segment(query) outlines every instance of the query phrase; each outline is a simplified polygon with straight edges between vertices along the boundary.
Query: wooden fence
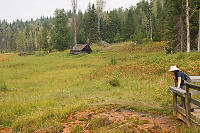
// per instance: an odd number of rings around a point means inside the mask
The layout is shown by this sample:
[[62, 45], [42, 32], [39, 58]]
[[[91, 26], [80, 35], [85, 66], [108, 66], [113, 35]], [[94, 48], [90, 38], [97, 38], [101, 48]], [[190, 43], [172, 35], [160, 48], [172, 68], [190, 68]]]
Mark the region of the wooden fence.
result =
[[[198, 82], [200, 82], [200, 76], [191, 76], [189, 77], [193, 80], [192, 81], [191, 83], [185, 82], [186, 84], [186, 90], [180, 89], [179, 89], [176, 87], [170, 87], [171, 92], [172, 90], [173, 102], [173, 112], [174, 116], [176, 116], [180, 119], [182, 120], [189, 125], [194, 124], [200, 126], [200, 101], [196, 100], [197, 99], [192, 98], [192, 96], [200, 94], [200, 86], [193, 83]], [[185, 100], [185, 108], [181, 107], [178, 103], [177, 101], [178, 97], [183, 97]], [[191, 110], [191, 108], [194, 108], [194, 111]]]

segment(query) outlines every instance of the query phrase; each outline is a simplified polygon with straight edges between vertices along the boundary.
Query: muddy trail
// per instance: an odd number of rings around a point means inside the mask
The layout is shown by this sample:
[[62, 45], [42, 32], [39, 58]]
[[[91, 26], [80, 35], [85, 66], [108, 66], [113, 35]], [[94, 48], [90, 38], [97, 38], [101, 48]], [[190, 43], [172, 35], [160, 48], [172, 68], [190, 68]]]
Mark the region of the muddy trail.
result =
[[98, 132], [102, 133], [106, 132], [117, 133], [121, 132], [140, 133], [142, 132], [147, 133], [159, 133], [178, 132], [177, 127], [177, 125], [175, 121], [166, 117], [166, 116], [155, 115], [137, 112], [121, 108], [119, 109], [109, 109], [93, 108], [95, 109], [90, 109], [80, 112], [75, 112], [70, 114], [66, 116], [66, 120], [67, 119], [63, 125], [63, 133], [93, 133]]

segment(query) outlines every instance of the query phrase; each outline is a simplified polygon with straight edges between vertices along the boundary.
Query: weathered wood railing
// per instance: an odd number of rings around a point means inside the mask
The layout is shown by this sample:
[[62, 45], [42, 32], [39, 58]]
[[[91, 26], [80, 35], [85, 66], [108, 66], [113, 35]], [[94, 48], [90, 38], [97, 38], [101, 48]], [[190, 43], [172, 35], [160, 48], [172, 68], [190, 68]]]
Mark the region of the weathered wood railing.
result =
[[[198, 110], [198, 108], [200, 105], [200, 101], [197, 100], [192, 98], [193, 95], [197, 95], [200, 94], [200, 86], [198, 85], [192, 84], [195, 82], [200, 82], [200, 76], [190, 76], [191, 80], [192, 78], [192, 83], [185, 82], [186, 84], [186, 90], [180, 89], [179, 89], [176, 87], [170, 87], [171, 92], [172, 90], [173, 102], [173, 112], [174, 116], [176, 116], [182, 120], [189, 125], [193, 123], [194, 123], [199, 126], [200, 126], [200, 108]], [[185, 108], [181, 107], [178, 103], [177, 105], [177, 100], [178, 96], [181, 97], [183, 97], [185, 100]], [[195, 110], [191, 112], [191, 105], [197, 108], [193, 109]]]

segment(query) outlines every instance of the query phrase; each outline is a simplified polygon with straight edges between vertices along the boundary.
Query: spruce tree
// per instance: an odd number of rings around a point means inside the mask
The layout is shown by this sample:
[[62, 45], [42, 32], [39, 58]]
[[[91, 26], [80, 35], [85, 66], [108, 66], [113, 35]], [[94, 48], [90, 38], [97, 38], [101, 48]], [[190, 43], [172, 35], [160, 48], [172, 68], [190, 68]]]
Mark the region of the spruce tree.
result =
[[46, 28], [42, 28], [39, 35], [40, 36], [38, 41], [39, 41], [40, 46], [42, 50], [47, 51], [49, 48], [48, 37], [48, 33]]
[[53, 44], [55, 49], [59, 49], [57, 50], [62, 51], [68, 48], [72, 45], [70, 39], [71, 39], [69, 27], [68, 29], [67, 25], [68, 19], [66, 13], [64, 9], [59, 10], [58, 8], [55, 12], [54, 24], [52, 36], [51, 37], [52, 41], [51, 41]]

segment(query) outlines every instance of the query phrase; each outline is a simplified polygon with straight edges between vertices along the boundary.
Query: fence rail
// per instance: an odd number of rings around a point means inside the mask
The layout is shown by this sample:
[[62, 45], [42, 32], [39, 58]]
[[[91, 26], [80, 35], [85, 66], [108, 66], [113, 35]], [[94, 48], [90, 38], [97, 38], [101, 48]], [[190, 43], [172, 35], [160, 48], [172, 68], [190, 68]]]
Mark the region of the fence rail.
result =
[[[190, 76], [191, 80], [192, 83], [185, 82], [186, 86], [186, 90], [180, 89], [176, 87], [170, 87], [171, 92], [172, 90], [173, 102], [173, 112], [174, 116], [176, 116], [180, 119], [182, 120], [189, 125], [193, 124], [193, 123], [199, 126], [200, 126], [200, 101], [197, 100], [191, 97], [194, 95], [200, 94], [200, 86], [193, 83], [198, 82], [200, 82], [200, 76]], [[183, 97], [181, 98], [185, 100], [185, 108], [181, 107], [178, 103], [178, 101], [177, 103], [178, 97]], [[192, 109], [191, 111], [191, 106], [195, 108], [194, 111]]]

